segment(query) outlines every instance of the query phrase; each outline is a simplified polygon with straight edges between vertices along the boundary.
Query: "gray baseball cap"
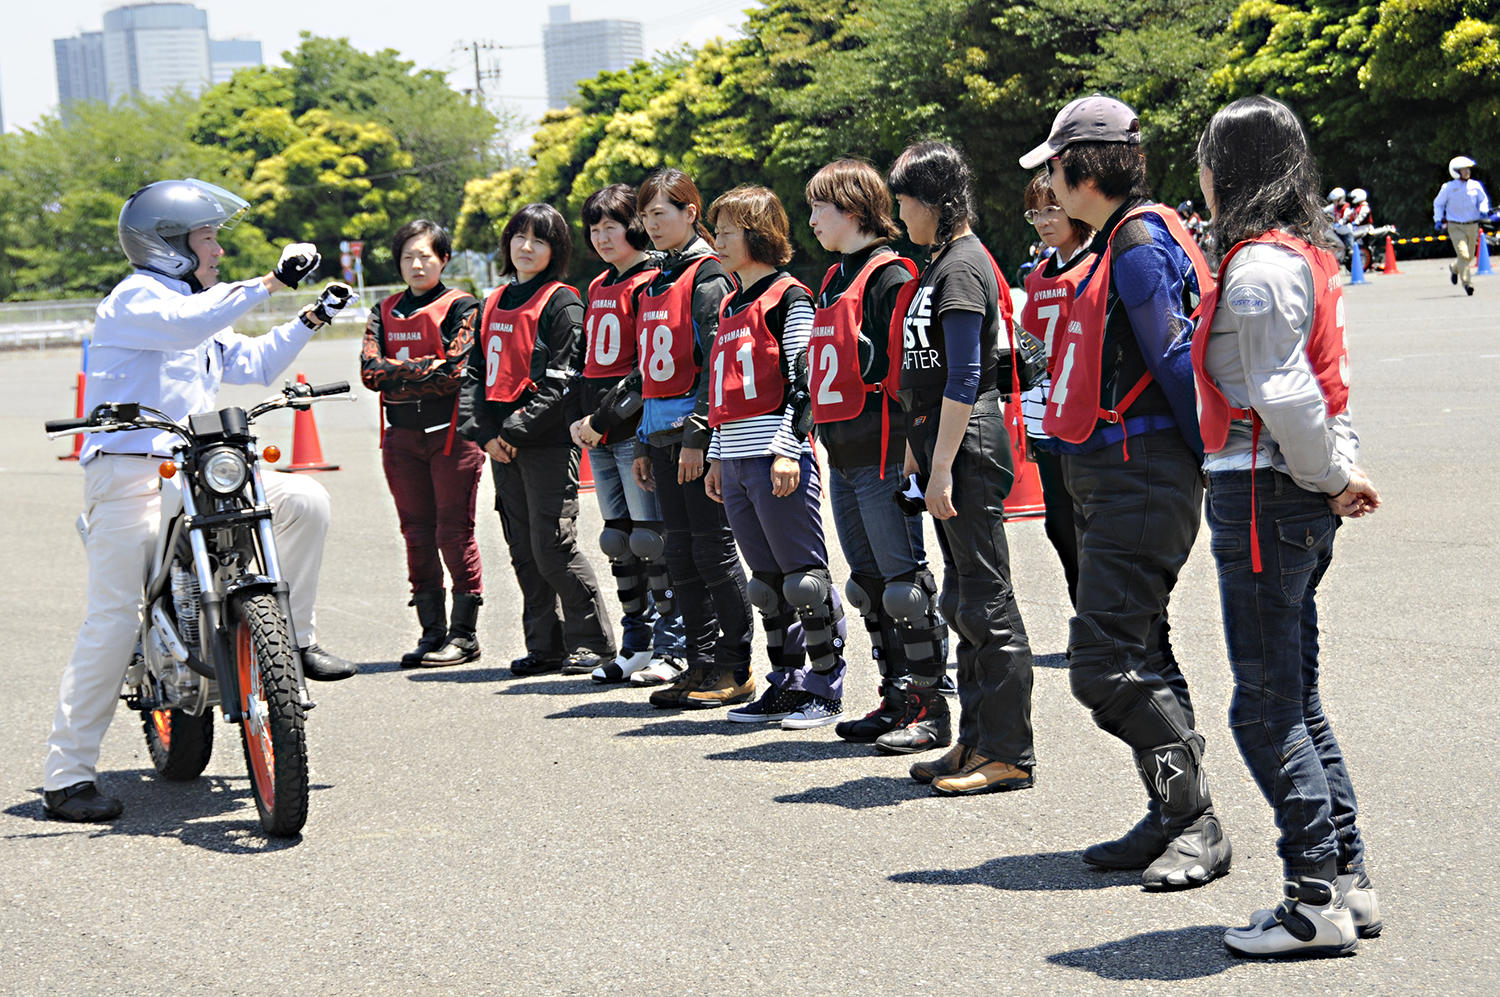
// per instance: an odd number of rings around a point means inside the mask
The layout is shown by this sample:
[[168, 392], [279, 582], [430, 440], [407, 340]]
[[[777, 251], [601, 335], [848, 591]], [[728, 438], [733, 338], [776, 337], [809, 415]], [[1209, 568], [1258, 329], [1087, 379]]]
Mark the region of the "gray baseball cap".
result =
[[1034, 169], [1063, 150], [1068, 145], [1080, 142], [1100, 142], [1139, 145], [1141, 141], [1139, 119], [1135, 112], [1123, 102], [1099, 93], [1076, 99], [1065, 106], [1056, 116], [1047, 140], [1018, 160], [1023, 168]]

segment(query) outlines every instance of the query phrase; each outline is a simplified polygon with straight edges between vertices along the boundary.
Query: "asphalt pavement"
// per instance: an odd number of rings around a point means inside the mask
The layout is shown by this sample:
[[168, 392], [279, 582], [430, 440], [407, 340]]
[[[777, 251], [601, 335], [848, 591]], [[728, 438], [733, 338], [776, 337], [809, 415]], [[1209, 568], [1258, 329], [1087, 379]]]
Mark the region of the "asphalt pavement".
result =
[[[1220, 934], [1280, 896], [1272, 812], [1249, 779], [1226, 727], [1230, 685], [1206, 526], [1172, 599], [1172, 636], [1194, 693], [1215, 803], [1235, 846], [1233, 874], [1201, 890], [1148, 895], [1133, 874], [1099, 874], [1080, 863], [1080, 849], [1128, 829], [1145, 803], [1129, 754], [1071, 698], [1064, 662], [1069, 607], [1060, 569], [1037, 521], [1009, 525], [1014, 580], [1035, 653], [1036, 788], [981, 798], [939, 799], [905, 775], [910, 762], [839, 742], [830, 727], [801, 733], [725, 723], [721, 714], [658, 712], [639, 689], [595, 686], [586, 676], [513, 679], [505, 664], [520, 653], [519, 598], [485, 477], [478, 530], [487, 578], [482, 661], [456, 669], [401, 671], [395, 662], [416, 638], [394, 508], [379, 467], [374, 395], [315, 410], [335, 510], [319, 595], [319, 642], [364, 664], [357, 679], [313, 689], [319, 704], [308, 719], [313, 788], [309, 821], [300, 839], [269, 840], [260, 832], [236, 730], [220, 722], [209, 770], [197, 782], [170, 785], [153, 774], [137, 717], [120, 709], [102, 747], [101, 780], [127, 807], [112, 825], [67, 825], [42, 819], [40, 773], [60, 673], [84, 613], [84, 555], [74, 530], [82, 473], [40, 429], [44, 419], [71, 415], [76, 352], [0, 353], [0, 549], [4, 549], [0, 769], [0, 993], [451, 994], [1493, 994], [1500, 991], [1497, 758], [1500, 609], [1495, 522], [1482, 501], [1500, 492], [1495, 426], [1500, 419], [1500, 278], [1480, 277], [1473, 299], [1449, 285], [1442, 261], [1420, 261], [1347, 290], [1354, 412], [1366, 466], [1386, 503], [1374, 517], [1345, 524], [1321, 600], [1323, 696], [1350, 763], [1386, 929], [1344, 960], [1252, 964], [1228, 957]], [[357, 339], [312, 343], [293, 366], [312, 381], [357, 377]], [[857, 716], [874, 706], [876, 678], [863, 628], [850, 617], [848, 711]], [[578, 530], [603, 585], [610, 585], [594, 501], [586, 496]], [[291, 451], [291, 415], [268, 418], [261, 437]], [[266, 389], [234, 388], [224, 400], [257, 400]]]

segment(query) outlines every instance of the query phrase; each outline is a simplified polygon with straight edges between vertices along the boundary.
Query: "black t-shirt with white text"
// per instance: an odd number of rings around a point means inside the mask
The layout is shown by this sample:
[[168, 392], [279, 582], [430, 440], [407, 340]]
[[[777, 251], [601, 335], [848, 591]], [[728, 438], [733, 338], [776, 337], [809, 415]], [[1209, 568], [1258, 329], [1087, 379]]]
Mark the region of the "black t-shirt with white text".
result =
[[989, 256], [977, 236], [969, 234], [950, 242], [919, 276], [917, 289], [903, 321], [903, 345], [901, 389], [909, 408], [925, 409], [939, 406], [949, 372], [949, 359], [941, 322], [944, 311], [967, 311], [983, 315], [979, 340], [980, 392], [995, 386], [1000, 333], [999, 288]]

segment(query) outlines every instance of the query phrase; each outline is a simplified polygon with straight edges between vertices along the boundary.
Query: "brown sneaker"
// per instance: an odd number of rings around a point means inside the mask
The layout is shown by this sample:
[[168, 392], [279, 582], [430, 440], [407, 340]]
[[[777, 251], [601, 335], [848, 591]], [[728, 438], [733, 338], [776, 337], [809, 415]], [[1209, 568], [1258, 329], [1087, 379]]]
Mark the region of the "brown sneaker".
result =
[[938, 758], [915, 763], [910, 770], [911, 778], [920, 783], [930, 783], [936, 778], [953, 775], [962, 770], [972, 749], [956, 741], [947, 752]]
[[1033, 784], [1033, 775], [1025, 770], [1001, 761], [993, 761], [974, 753], [959, 772], [933, 779], [931, 784], [934, 791], [942, 795], [971, 795], [1031, 788]]
[[742, 683], [735, 682], [732, 669], [722, 668], [711, 670], [697, 688], [685, 694], [679, 702], [680, 707], [687, 709], [707, 709], [747, 702], [753, 698], [755, 686], [753, 675]]
[[683, 671], [672, 683], [661, 687], [652, 692], [649, 697], [650, 704], [660, 709], [671, 709], [680, 708], [682, 697], [698, 688], [710, 671], [706, 666], [692, 666]]

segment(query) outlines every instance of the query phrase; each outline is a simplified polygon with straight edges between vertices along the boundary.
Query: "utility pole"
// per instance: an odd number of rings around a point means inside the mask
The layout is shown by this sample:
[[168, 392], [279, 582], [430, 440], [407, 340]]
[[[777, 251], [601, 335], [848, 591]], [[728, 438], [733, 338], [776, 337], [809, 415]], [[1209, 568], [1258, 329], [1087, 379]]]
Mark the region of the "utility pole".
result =
[[498, 82], [501, 76], [499, 55], [491, 56], [489, 69], [481, 69], [480, 51], [496, 52], [508, 46], [502, 46], [490, 41], [476, 41], [454, 44], [454, 51], [464, 50], [472, 52], [474, 71], [474, 88], [471, 92], [477, 105], [483, 106], [485, 102], [483, 83], [487, 81]]

